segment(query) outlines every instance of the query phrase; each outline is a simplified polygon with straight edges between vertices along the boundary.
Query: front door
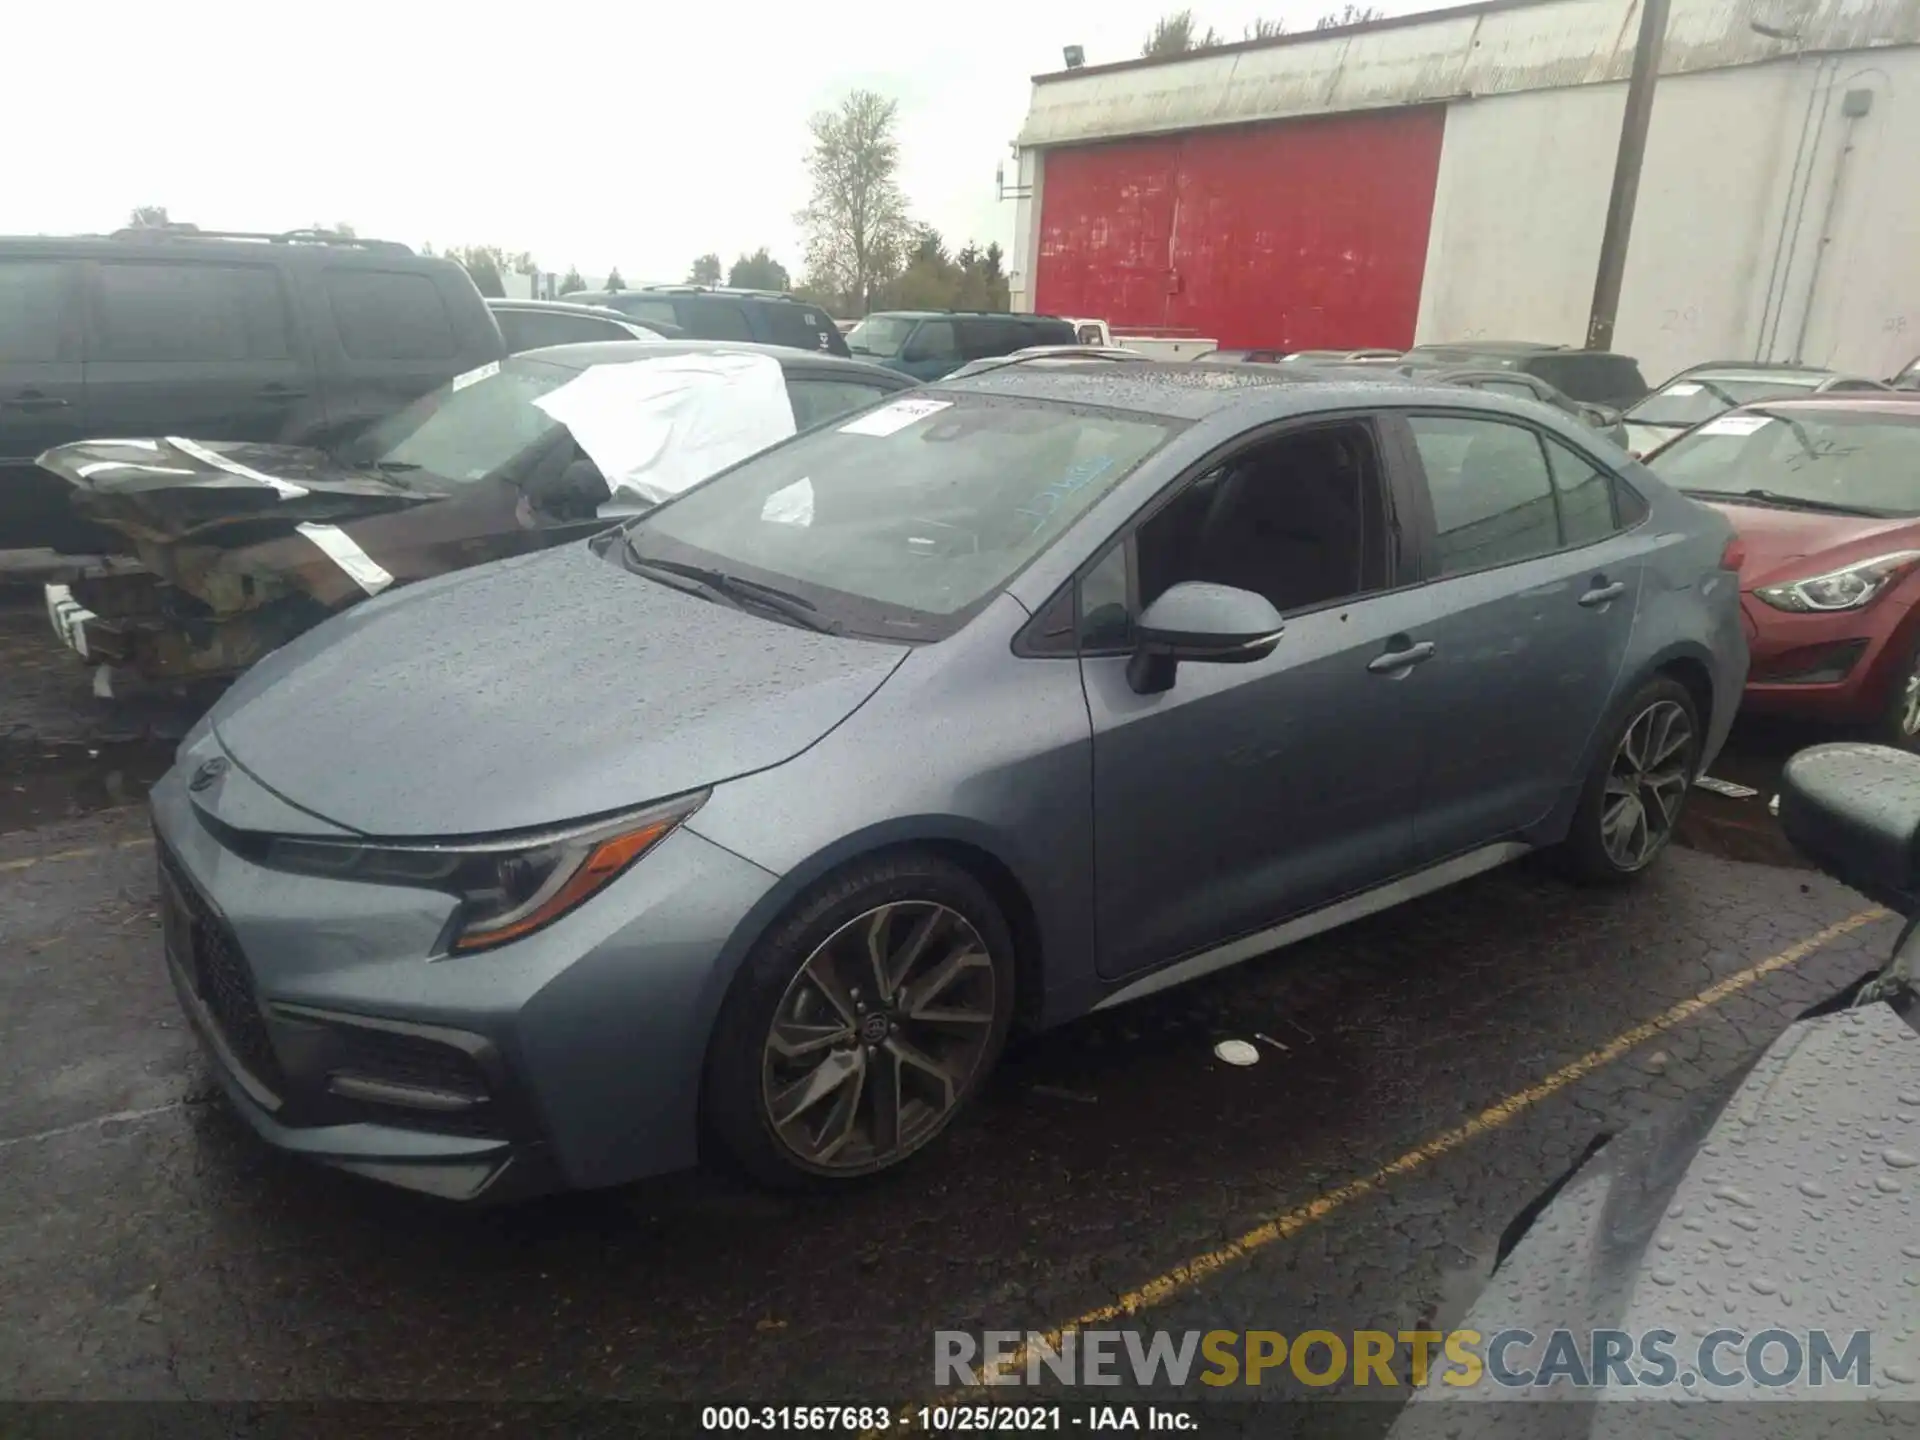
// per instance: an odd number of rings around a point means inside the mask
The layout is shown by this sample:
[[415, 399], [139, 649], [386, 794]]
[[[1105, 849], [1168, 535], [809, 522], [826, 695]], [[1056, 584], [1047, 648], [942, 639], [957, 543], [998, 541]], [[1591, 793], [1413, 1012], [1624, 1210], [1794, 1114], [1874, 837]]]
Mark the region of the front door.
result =
[[[1426, 737], [1408, 715], [1421, 696], [1418, 666], [1392, 673], [1368, 667], [1383, 650], [1397, 649], [1424, 609], [1418, 591], [1390, 590], [1384, 476], [1372, 424], [1357, 421], [1295, 430], [1255, 444], [1185, 486], [1093, 568], [1081, 583], [1082, 672], [1093, 728], [1096, 901], [1101, 974], [1119, 977], [1249, 933], [1397, 875], [1407, 864]], [[1150, 600], [1182, 581], [1207, 581], [1263, 592], [1286, 617], [1286, 631], [1273, 654], [1253, 664], [1182, 663], [1170, 690], [1138, 695], [1126, 678], [1131, 625]]]
[[52, 546], [73, 550], [89, 549], [94, 527], [84, 526], [69, 506], [70, 485], [35, 465], [35, 457], [50, 448], [86, 437], [77, 294], [77, 265], [58, 258], [22, 257], [0, 260], [0, 549]]
[[1642, 538], [1618, 530], [1611, 476], [1560, 441], [1517, 422], [1458, 413], [1407, 417], [1433, 511], [1425, 543], [1428, 615], [1419, 635], [1436, 647], [1425, 677], [1432, 706], [1427, 770], [1422, 780], [1415, 853], [1424, 864], [1504, 838], [1544, 818], [1580, 774], [1588, 744], [1605, 718], [1626, 656], [1644, 569]]

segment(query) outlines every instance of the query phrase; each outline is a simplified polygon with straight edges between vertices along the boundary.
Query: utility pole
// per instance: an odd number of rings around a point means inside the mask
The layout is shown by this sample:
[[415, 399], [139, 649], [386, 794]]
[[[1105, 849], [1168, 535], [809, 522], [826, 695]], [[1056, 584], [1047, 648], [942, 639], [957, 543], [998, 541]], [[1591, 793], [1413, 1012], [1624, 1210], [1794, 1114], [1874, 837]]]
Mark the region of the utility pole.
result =
[[1625, 107], [1608, 210], [1602, 241], [1586, 344], [1588, 350], [1607, 350], [1611, 348], [1658, 72], [1668, 20], [1669, 0], [1641, 0], [1643, 9]]

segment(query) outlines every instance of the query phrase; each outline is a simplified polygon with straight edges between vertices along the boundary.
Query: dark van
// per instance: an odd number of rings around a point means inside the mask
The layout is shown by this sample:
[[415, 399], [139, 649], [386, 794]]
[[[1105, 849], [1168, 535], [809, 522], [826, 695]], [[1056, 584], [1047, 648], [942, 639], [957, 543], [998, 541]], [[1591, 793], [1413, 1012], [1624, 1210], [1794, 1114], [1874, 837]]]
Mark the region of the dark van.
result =
[[168, 225], [87, 237], [0, 237], [0, 549], [51, 547], [74, 554], [126, 548], [118, 538], [78, 517], [69, 503], [70, 486], [33, 463], [47, 449], [92, 437], [168, 435], [331, 448], [457, 376], [507, 354], [500, 330], [465, 270], [450, 260], [420, 256], [404, 245], [316, 231], [248, 235]]
[[871, 313], [848, 333], [846, 341], [854, 357], [879, 363], [925, 381], [937, 380], [969, 361], [1005, 355], [1031, 346], [1079, 344], [1073, 323], [1054, 316], [984, 312], [889, 311]]

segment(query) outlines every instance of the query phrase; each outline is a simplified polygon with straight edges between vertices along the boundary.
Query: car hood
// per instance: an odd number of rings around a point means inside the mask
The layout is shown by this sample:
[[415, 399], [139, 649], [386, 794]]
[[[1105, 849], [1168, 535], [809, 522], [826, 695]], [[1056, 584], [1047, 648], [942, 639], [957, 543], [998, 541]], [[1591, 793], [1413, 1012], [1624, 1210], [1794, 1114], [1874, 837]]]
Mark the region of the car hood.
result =
[[427, 477], [409, 475], [404, 484], [372, 470], [356, 469], [315, 448], [164, 437], [86, 440], [57, 447], [41, 454], [35, 463], [74, 486], [73, 503], [81, 513], [141, 543], [243, 544], [289, 531], [301, 523], [335, 521], [413, 506], [446, 497]]
[[[1654, 1123], [1635, 1126], [1605, 1145], [1537, 1210], [1460, 1325], [1489, 1337], [1507, 1329], [1531, 1330], [1541, 1342], [1508, 1351], [1510, 1369], [1533, 1370], [1548, 1332], [1564, 1326], [1585, 1339], [1590, 1329], [1671, 1330], [1678, 1338], [1670, 1351], [1684, 1373], [1710, 1331], [1826, 1328], [1840, 1351], [1852, 1330], [1872, 1330], [1871, 1391], [1829, 1381], [1846, 1399], [1920, 1399], [1920, 1229], [1914, 1207], [1920, 1188], [1920, 1032], [1885, 1002], [1798, 1021], [1745, 1072]], [[1801, 1386], [1771, 1389], [1747, 1383], [1727, 1388], [1612, 1390], [1609, 1398], [1809, 1399]], [[1662, 1435], [1800, 1433], [1744, 1430], [1752, 1409], [1694, 1405], [1702, 1429], [1666, 1416]], [[1419, 1401], [1572, 1398], [1566, 1390], [1503, 1390], [1492, 1381], [1448, 1387], [1435, 1375]], [[1457, 1433], [1461, 1413], [1448, 1403], [1410, 1405], [1393, 1431], [1394, 1440]], [[1535, 1406], [1480, 1408], [1474, 1434], [1534, 1435]], [[1648, 1421], [1627, 1405], [1594, 1406], [1593, 1434], [1645, 1434]], [[1714, 1428], [1716, 1414], [1735, 1428]]]
[[1802, 579], [1848, 563], [1907, 548], [1920, 548], [1920, 522], [1905, 518], [1878, 519], [1715, 501], [1696, 493], [1691, 497], [1722, 511], [1734, 524], [1746, 553], [1740, 572], [1743, 591], [1786, 580]]
[[215, 735], [234, 763], [282, 800], [344, 828], [382, 837], [453, 837], [529, 829], [614, 812], [779, 764], [812, 745], [872, 695], [907, 653], [907, 647], [819, 634], [685, 593], [631, 573], [583, 543], [459, 572], [379, 597], [338, 615], [274, 653], [243, 676], [210, 713]]

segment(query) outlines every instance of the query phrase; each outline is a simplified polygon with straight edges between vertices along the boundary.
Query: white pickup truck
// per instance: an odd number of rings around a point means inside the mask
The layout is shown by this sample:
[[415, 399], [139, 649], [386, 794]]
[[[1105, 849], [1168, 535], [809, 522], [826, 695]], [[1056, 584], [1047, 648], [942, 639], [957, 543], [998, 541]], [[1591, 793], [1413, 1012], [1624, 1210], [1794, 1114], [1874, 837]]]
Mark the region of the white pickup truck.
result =
[[1159, 330], [1144, 328], [1113, 330], [1105, 320], [1067, 317], [1067, 322], [1075, 328], [1077, 342], [1084, 345], [1128, 349], [1155, 359], [1180, 361], [1193, 360], [1218, 348], [1217, 340], [1193, 335], [1189, 332]]

